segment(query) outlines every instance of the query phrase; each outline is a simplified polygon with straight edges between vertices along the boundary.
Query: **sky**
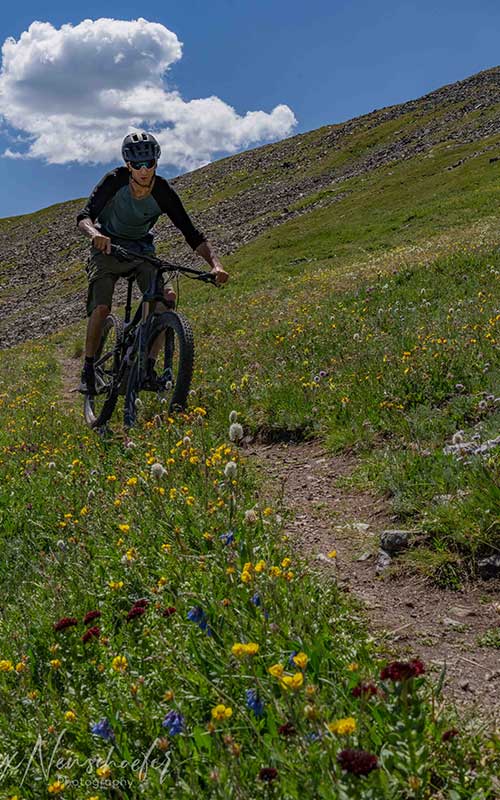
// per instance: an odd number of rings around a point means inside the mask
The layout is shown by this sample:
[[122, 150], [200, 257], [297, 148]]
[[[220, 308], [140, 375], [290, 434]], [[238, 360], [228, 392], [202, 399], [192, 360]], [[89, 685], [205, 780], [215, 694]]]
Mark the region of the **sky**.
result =
[[203, 0], [129, 2], [86, 2], [83, 7], [58, 0], [4, 4], [0, 21], [1, 66], [0, 87], [0, 218], [30, 212], [58, 202], [86, 196], [105, 173], [120, 163], [121, 140], [130, 130], [153, 130], [163, 148], [159, 173], [171, 177], [233, 153], [421, 96], [434, 89], [499, 64], [500, 3], [496, 0], [422, 0], [418, 2], [371, 0]]

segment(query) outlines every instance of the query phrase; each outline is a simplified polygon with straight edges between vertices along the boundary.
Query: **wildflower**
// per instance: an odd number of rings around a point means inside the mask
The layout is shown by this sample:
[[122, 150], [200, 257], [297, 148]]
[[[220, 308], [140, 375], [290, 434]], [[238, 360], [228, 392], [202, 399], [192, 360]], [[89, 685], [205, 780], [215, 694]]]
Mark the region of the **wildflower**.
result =
[[460, 735], [460, 733], [458, 729], [454, 728], [447, 730], [442, 734], [442, 742], [447, 742]]
[[263, 516], [267, 517], [272, 515], [273, 511], [274, 510], [270, 507], [266, 507], [263, 511]]
[[116, 581], [112, 580], [108, 582], [108, 585], [111, 589], [115, 591], [121, 589], [124, 585], [123, 581]]
[[232, 410], [229, 415], [229, 423], [231, 424], [236, 422], [237, 421], [238, 413], [237, 411], [233, 410]]
[[175, 613], [176, 613], [176, 608], [174, 607], [168, 607], [164, 609], [163, 608], [162, 612], [162, 616], [167, 617], [167, 618], [171, 616]]
[[161, 725], [166, 728], [171, 736], [179, 734], [185, 729], [185, 720], [182, 713], [172, 710], [167, 713]]
[[91, 726], [91, 732], [95, 735], [107, 741], [114, 741], [115, 737], [115, 734], [107, 718], [102, 718], [99, 722], [95, 723]]
[[226, 707], [222, 704], [219, 704], [212, 709], [211, 714], [212, 718], [218, 721], [222, 721], [231, 717], [233, 712], [231, 707]]
[[133, 486], [137, 485], [138, 480], [135, 476], [130, 478], [126, 481], [126, 485], [129, 486]]
[[263, 560], [259, 560], [255, 565], [255, 571], [256, 573], [260, 573], [264, 571], [266, 567], [266, 562]]
[[172, 549], [172, 545], [168, 543], [163, 543], [161, 547], [162, 551], [168, 553], [170, 553]]
[[167, 473], [167, 471], [164, 466], [157, 461], [151, 465], [150, 473], [152, 478], [156, 478], [157, 481], [161, 480]]
[[258, 520], [258, 517], [256, 512], [255, 509], [250, 509], [245, 511], [244, 516], [244, 521], [246, 524], [251, 526], [256, 524]]
[[331, 559], [335, 559], [337, 555], [337, 551], [335, 550], [331, 550], [327, 555], [327, 557]]
[[308, 657], [303, 651], [293, 655], [292, 658], [293, 663], [298, 667], [303, 670], [305, 670], [308, 662]]
[[264, 705], [263, 701], [259, 697], [257, 691], [254, 689], [247, 689], [246, 692], [246, 704], [248, 708], [252, 710], [256, 717], [263, 715]]
[[64, 617], [54, 624], [53, 627], [55, 631], [60, 631], [64, 630], [69, 627], [74, 626], [78, 624], [78, 619], [71, 617]]
[[359, 698], [368, 698], [377, 694], [378, 690], [374, 683], [369, 683], [359, 682], [352, 690], [352, 696]]
[[[105, 780], [109, 778], [111, 774], [111, 770], [108, 764], [104, 764], [103, 766], [97, 768], [96, 773], [99, 777], [105, 779]], [[136, 402], [137, 404], [137, 399]]]
[[69, 710], [65, 712], [64, 717], [66, 721], [70, 722], [74, 722], [76, 719], [76, 715], [74, 711], [70, 710]]
[[233, 543], [234, 541], [234, 532], [230, 530], [226, 533], [220, 535], [219, 538], [221, 542], [225, 545], [229, 545]]
[[281, 569], [277, 566], [271, 566], [269, 573], [271, 577], [280, 577], [282, 573]]
[[130, 526], [127, 524], [119, 524], [118, 526], [120, 531], [123, 533], [128, 533], [130, 530]]
[[51, 668], [56, 670], [60, 668], [62, 662], [58, 659], [53, 659], [49, 661]]
[[256, 655], [259, 650], [259, 644], [251, 642], [253, 643], [243, 644], [237, 643], [232, 646], [231, 650], [232, 654], [239, 658], [248, 655]]
[[242, 439], [244, 434], [243, 428], [241, 424], [237, 422], [230, 423], [229, 432], [229, 438], [232, 442], [236, 442]]
[[247, 570], [243, 570], [241, 574], [240, 578], [243, 583], [248, 583], [251, 581], [252, 577], [251, 573]]
[[129, 611], [126, 618], [127, 621], [130, 621], [140, 616], [145, 613], [146, 609], [144, 606], [134, 605]]
[[62, 781], [58, 780], [57, 780], [48, 786], [48, 793], [51, 794], [57, 794], [65, 790], [65, 785]]
[[369, 774], [370, 772], [378, 767], [378, 761], [376, 756], [365, 751], [352, 749], [345, 749], [338, 753], [337, 760], [342, 769], [352, 774], [360, 776]]
[[174, 697], [174, 693], [170, 690], [166, 690], [163, 696], [163, 699], [168, 702], [172, 701]]
[[382, 669], [380, 676], [381, 680], [391, 680], [395, 682], [401, 682], [418, 676], [425, 673], [425, 667], [422, 661], [415, 659], [409, 662], [405, 662], [395, 661], [390, 663]]
[[128, 662], [126, 657], [118, 655], [114, 658], [112, 662], [112, 669], [117, 672], [121, 672], [121, 673], [125, 672], [128, 666]]
[[83, 622], [86, 626], [90, 622], [97, 618], [101, 617], [101, 612], [98, 610], [94, 610], [87, 612], [87, 613], [84, 617]]
[[261, 599], [259, 594], [258, 593], [254, 593], [254, 594], [251, 598], [251, 602], [257, 607], [259, 607], [261, 604]]
[[197, 606], [198, 607], [194, 607], [188, 612], [187, 617], [190, 621], [195, 622], [199, 626], [202, 631], [206, 631], [208, 635], [211, 635], [211, 631], [208, 625], [205, 613], [201, 607]]
[[11, 660], [1, 660], [0, 663], [0, 671], [3, 672], [10, 672], [14, 670], [14, 666]]
[[287, 722], [278, 727], [278, 731], [279, 735], [288, 737], [295, 735], [297, 731], [295, 727], [291, 721], [287, 721]]
[[17, 663], [15, 669], [17, 673], [19, 673], [24, 672], [27, 668], [27, 666], [25, 662], [23, 661], [21, 661]]
[[358, 670], [359, 668], [359, 666], [357, 662], [351, 662], [351, 663], [347, 665], [347, 667], [348, 671], [353, 672]]
[[335, 734], [342, 735], [348, 735], [356, 731], [356, 722], [354, 718], [350, 717], [348, 718], [343, 718], [336, 721], [328, 724], [328, 728], [330, 732]]
[[117, 481], [117, 477], [113, 474], [107, 476], [107, 481], [111, 483], [115, 482]]
[[289, 690], [296, 690], [300, 689], [303, 684], [304, 677], [302, 672], [293, 674], [292, 676], [287, 675], [283, 675], [280, 679], [280, 683], [283, 688]]
[[95, 626], [88, 628], [88, 629], [82, 636], [82, 642], [85, 644], [94, 639], [99, 638], [100, 634], [100, 628], [97, 626]]
[[284, 671], [284, 667], [280, 664], [277, 663], [268, 668], [268, 671], [273, 677], [280, 678], [283, 676]]
[[288, 558], [284, 558], [281, 563], [281, 566], [286, 569], [291, 563], [291, 559], [287, 557]]
[[265, 767], [260, 769], [258, 776], [259, 780], [269, 783], [277, 779], [278, 777], [278, 772], [276, 768], [270, 767]]

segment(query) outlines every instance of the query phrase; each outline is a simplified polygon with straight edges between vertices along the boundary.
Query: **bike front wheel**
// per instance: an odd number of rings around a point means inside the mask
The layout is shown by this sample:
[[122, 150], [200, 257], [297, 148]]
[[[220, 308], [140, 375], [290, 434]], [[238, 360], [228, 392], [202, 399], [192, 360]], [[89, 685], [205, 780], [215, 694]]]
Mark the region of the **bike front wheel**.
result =
[[155, 391], [169, 400], [169, 411], [182, 411], [186, 406], [193, 373], [194, 357], [194, 336], [189, 322], [183, 314], [175, 311], [168, 311], [154, 316], [142, 351], [146, 354], [157, 352], [155, 385], [146, 382], [145, 366], [138, 354], [130, 370], [125, 400], [124, 423], [127, 428], [136, 422], [139, 396], [141, 390]]
[[88, 425], [93, 428], [99, 428], [105, 425], [109, 420], [117, 403], [118, 395], [117, 377], [118, 373], [120, 356], [119, 350], [123, 339], [123, 323], [121, 319], [113, 315], [108, 315], [105, 321], [100, 343], [95, 358], [94, 367], [95, 371], [96, 395], [86, 395], [84, 401], [84, 416]]

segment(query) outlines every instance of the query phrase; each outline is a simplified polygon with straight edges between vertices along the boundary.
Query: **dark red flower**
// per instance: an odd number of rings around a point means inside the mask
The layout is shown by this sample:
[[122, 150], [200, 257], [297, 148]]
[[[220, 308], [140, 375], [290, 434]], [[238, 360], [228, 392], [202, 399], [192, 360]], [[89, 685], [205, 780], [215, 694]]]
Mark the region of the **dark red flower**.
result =
[[363, 697], [368, 698], [378, 693], [378, 688], [373, 683], [369, 683], [359, 682], [352, 690], [352, 695], [357, 698]]
[[85, 616], [83, 620], [84, 624], [86, 625], [95, 619], [101, 617], [101, 612], [98, 610], [92, 610], [94, 611], [89, 611]]
[[169, 607], [161, 610], [161, 612], [164, 617], [169, 617], [175, 613], [176, 613], [176, 608], [174, 607]]
[[283, 736], [294, 736], [296, 733], [296, 729], [292, 722], [289, 721], [278, 727], [278, 733]]
[[442, 740], [443, 742], [447, 742], [458, 736], [459, 736], [460, 733], [458, 729], [454, 728], [447, 730], [442, 734]]
[[263, 768], [259, 771], [258, 778], [263, 781], [267, 782], [271, 782], [278, 778], [278, 772], [276, 768], [269, 767]]
[[149, 604], [149, 600], [145, 598], [142, 598], [134, 602], [133, 607], [139, 607], [146, 608]]
[[61, 631], [66, 629], [66, 628], [74, 626], [78, 624], [78, 619], [71, 617], [62, 617], [59, 621], [55, 623], [53, 627], [55, 631]]
[[98, 638], [100, 635], [100, 627], [96, 626], [93, 626], [86, 631], [82, 636], [82, 643], [86, 643], [95, 638]]
[[146, 609], [145, 607], [141, 606], [133, 606], [129, 611], [126, 618], [128, 622], [129, 621], [140, 616], [145, 613]]
[[369, 774], [370, 772], [378, 767], [378, 761], [376, 756], [365, 751], [353, 749], [345, 749], [338, 753], [337, 760], [342, 769], [352, 774], [360, 776]]
[[418, 659], [415, 659], [409, 662], [405, 662], [395, 661], [390, 663], [381, 670], [380, 677], [383, 680], [391, 680], [397, 682], [405, 681], [425, 673], [425, 667], [422, 661]]

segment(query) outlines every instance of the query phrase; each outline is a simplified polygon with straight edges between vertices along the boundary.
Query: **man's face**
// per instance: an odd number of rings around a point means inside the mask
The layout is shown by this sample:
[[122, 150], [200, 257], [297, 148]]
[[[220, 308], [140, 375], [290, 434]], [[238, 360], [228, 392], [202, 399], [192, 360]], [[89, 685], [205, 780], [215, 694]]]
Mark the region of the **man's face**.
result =
[[133, 162], [127, 162], [128, 167], [135, 182], [141, 185], [149, 186], [155, 171], [157, 163], [156, 160], [143, 160], [145, 161]]

